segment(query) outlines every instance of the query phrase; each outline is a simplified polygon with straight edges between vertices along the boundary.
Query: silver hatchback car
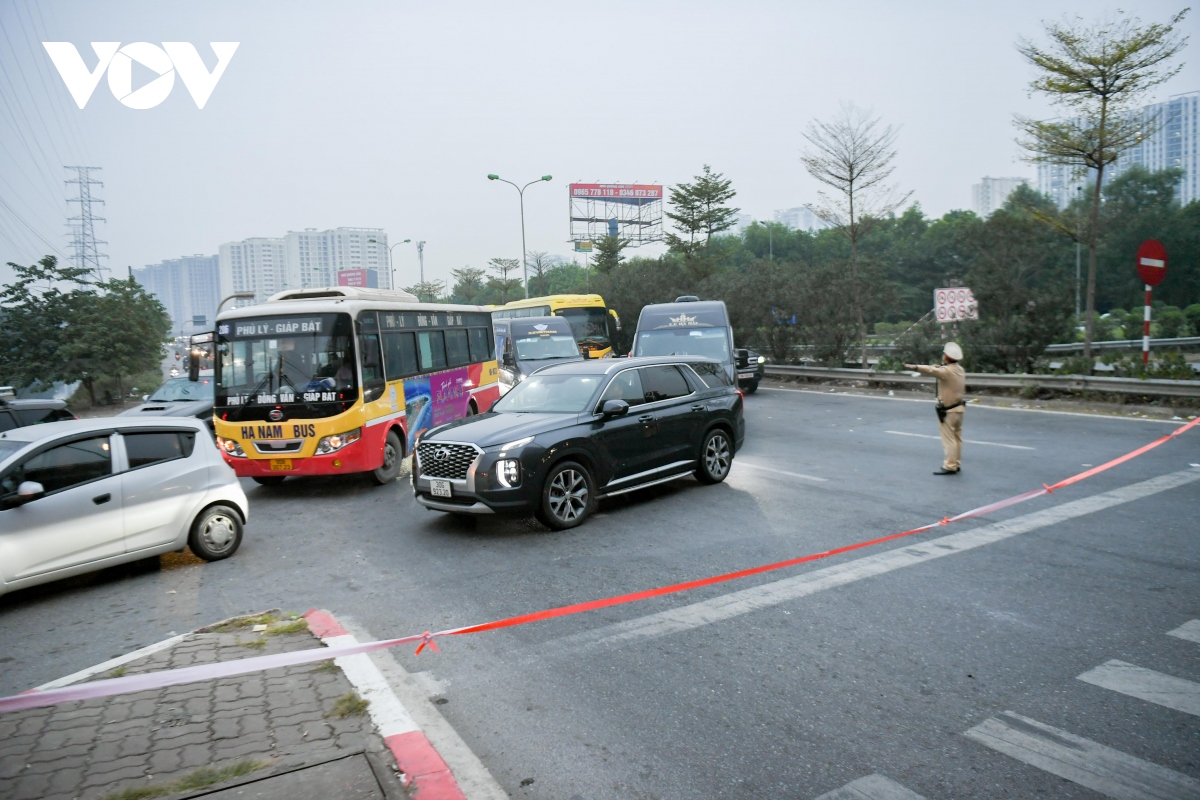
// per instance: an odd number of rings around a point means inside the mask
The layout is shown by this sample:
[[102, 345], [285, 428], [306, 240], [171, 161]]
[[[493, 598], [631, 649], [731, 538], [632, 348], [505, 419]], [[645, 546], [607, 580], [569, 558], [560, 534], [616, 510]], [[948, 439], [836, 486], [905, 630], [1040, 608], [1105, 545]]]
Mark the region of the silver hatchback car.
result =
[[248, 501], [233, 470], [224, 463], [204, 422], [186, 418], [115, 418], [61, 421], [0, 432], [0, 593], [189, 547], [198, 556], [209, 561], [227, 558], [238, 549], [248, 517]]

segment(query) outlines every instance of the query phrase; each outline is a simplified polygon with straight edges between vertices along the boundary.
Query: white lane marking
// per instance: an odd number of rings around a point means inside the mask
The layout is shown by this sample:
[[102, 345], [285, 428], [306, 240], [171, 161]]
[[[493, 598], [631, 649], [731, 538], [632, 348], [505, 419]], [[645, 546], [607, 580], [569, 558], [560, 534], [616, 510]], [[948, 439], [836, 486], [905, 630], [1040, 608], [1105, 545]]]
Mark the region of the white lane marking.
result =
[[1200, 470], [1189, 469], [1168, 474], [1001, 522], [902, 547], [840, 564], [668, 610], [563, 637], [545, 646], [571, 652], [595, 647], [618, 645], [690, 630], [729, 619], [871, 577], [986, 545], [1146, 497], [1200, 480]]
[[1200, 782], [1188, 776], [1025, 717], [1007, 711], [965, 732], [966, 737], [1020, 761], [1118, 800], [1200, 800]]
[[117, 667], [130, 662], [153, 654], [173, 646], [186, 638], [191, 634], [180, 634], [144, 647], [42, 685], [37, 687], [34, 691], [44, 691], [63, 687], [80, 682], [99, 674], [108, 672]]
[[819, 796], [816, 800], [926, 800], [923, 796], [917, 794], [903, 786], [879, 774], [874, 774], [856, 780], [844, 786]]
[[[392, 649], [366, 654], [382, 674], [401, 703], [451, 770], [460, 790], [469, 800], [508, 800], [509, 796], [431, 701], [432, 697], [443, 693], [445, 686], [426, 673], [408, 673], [395, 658]], [[362, 641], [378, 640], [351, 617], [339, 615], [338, 620], [344, 629]]]
[[1198, 643], [1200, 643], [1200, 620], [1192, 620], [1185, 623], [1181, 626], [1171, 631], [1167, 632], [1167, 635], [1178, 638]]
[[[1181, 421], [1121, 416], [1094, 413], [1062, 411], [1049, 409], [1018, 408], [971, 403], [967, 408], [1039, 413], [1082, 417], [1093, 419], [1100, 419], [1148, 422], [1180, 426], [1187, 423]], [[812, 394], [826, 397], [835, 396], [902, 402], [912, 402], [932, 404], [932, 400], [913, 398], [907, 398], [862, 394], [851, 392], [834, 392], [761, 386], [759, 390]]]
[[1079, 680], [1107, 689], [1192, 715], [1200, 716], [1200, 684], [1117, 660], [1111, 660], [1078, 676]]
[[[1009, 444], [963, 439], [964, 443], [976, 445], [997, 446], [1014, 449], [1025, 450], [1035, 450], [1036, 448], [1028, 446], [1022, 446]], [[886, 429], [885, 433], [897, 435], [940, 440], [940, 436], [887, 430]]]
[[[391, 689], [380, 671], [366, 653], [360, 653], [334, 659], [334, 663], [341, 668], [346, 677], [362, 698], [368, 701], [368, 714], [383, 738], [419, 730], [419, 727]], [[321, 639], [329, 647], [357, 644], [359, 639], [349, 633]]]
[[786, 471], [747, 462], [743, 459], [735, 459], [734, 466], [742, 466], [747, 468], [809, 481], [822, 482], [828, 482], [828, 479], [804, 474]]

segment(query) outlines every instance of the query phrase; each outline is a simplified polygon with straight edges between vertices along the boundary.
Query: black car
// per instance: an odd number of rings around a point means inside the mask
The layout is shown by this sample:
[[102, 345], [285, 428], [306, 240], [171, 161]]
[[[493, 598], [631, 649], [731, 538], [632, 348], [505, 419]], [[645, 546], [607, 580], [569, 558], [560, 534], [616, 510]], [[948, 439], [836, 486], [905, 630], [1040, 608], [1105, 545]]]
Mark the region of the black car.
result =
[[722, 365], [708, 359], [686, 356], [589, 360], [546, 367], [522, 381], [493, 405], [490, 412], [429, 430], [415, 448], [412, 474], [416, 500], [430, 509], [460, 514], [533, 513], [549, 528], [564, 529], [579, 525], [596, 506], [597, 500], [692, 475], [703, 483], [717, 483], [725, 479], [744, 438], [743, 399]]
[[741, 348], [735, 351], [735, 364], [737, 371], [738, 386], [750, 394], [756, 392], [765, 372], [765, 358], [753, 350]]
[[30, 425], [67, 420], [76, 419], [75, 415], [68, 409], [64, 401], [44, 399], [17, 400], [11, 387], [0, 387], [0, 432]]

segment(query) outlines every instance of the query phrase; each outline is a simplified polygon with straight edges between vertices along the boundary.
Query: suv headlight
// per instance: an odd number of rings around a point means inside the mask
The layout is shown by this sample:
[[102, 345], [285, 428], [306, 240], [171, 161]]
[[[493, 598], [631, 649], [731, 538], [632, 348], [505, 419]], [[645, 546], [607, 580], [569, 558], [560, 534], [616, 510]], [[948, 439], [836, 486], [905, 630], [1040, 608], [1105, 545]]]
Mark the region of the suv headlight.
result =
[[218, 447], [222, 452], [232, 457], [242, 458], [246, 458], [246, 454], [238, 442], [218, 436], [215, 440]]
[[357, 441], [361, 438], [361, 428], [357, 428], [353, 430], [346, 432], [323, 437], [319, 440], [316, 448], [315, 455], [324, 455], [336, 452]]
[[764, 364], [766, 360], [764, 356], [759, 356], [757, 360], [757, 363], [762, 364]]
[[495, 469], [495, 474], [500, 485], [506, 488], [512, 488], [520, 485], [521, 479], [521, 469], [519, 460], [515, 459], [502, 459], [496, 462]]

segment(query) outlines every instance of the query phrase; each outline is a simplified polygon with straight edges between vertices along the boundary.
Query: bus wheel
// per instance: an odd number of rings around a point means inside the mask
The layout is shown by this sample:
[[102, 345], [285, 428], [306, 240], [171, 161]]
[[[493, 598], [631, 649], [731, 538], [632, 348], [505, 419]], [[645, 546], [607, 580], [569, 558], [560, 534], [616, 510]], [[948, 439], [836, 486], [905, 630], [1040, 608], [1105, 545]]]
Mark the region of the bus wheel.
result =
[[468, 404], [465, 414], [467, 417], [476, 415], [478, 412], [474, 400], [470, 400]]
[[383, 456], [383, 464], [371, 472], [372, 480], [378, 485], [384, 485], [393, 481], [398, 477], [403, 459], [403, 446], [399, 437], [393, 429], [387, 435], [385, 442]]
[[257, 483], [264, 486], [275, 486], [280, 484], [285, 480], [285, 476], [256, 476], [251, 479]]

